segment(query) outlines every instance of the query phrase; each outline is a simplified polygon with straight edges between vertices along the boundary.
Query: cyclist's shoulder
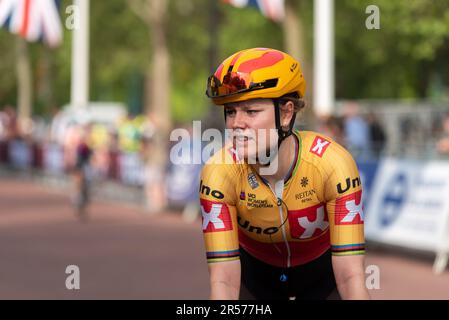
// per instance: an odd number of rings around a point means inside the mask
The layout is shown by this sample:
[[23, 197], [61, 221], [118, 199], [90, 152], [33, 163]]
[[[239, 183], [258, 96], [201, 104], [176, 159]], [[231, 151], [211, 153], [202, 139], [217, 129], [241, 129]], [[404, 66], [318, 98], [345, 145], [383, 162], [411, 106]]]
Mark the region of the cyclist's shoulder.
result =
[[236, 180], [238, 177], [235, 173], [239, 172], [244, 164], [238, 160], [237, 155], [235, 151], [232, 147], [233, 146], [228, 144], [223, 147], [213, 154], [205, 163], [202, 169], [202, 176], [207, 177], [214, 176], [215, 178], [232, 175]]
[[307, 161], [319, 167], [334, 167], [344, 165], [348, 162], [353, 162], [352, 156], [350, 154], [344, 147], [330, 137], [321, 133], [313, 131], [297, 131], [296, 134], [300, 137], [302, 149], [301, 154], [302, 161]]
[[[309, 178], [316, 179], [315, 185], [324, 187], [320, 190], [323, 190], [325, 199], [331, 199], [342, 194], [339, 190], [343, 190], [347, 180], [354, 181], [354, 186], [360, 187], [360, 180], [357, 165], [351, 154], [340, 144], [328, 136], [318, 132], [308, 131], [296, 133], [301, 136], [302, 144], [302, 150], [301, 161], [314, 168], [309, 172], [319, 172], [319, 174], [310, 174]], [[293, 179], [305, 179], [297, 174]], [[302, 181], [293, 185], [299, 186]], [[307, 184], [307, 178], [304, 183]]]
[[236, 187], [240, 184], [242, 168], [243, 164], [239, 164], [234, 150], [229, 146], [225, 146], [214, 154], [212, 157], [207, 160], [202, 169], [200, 183], [200, 198], [216, 201], [217, 199], [222, 202], [226, 202], [229, 204], [234, 204], [236, 197]]
[[230, 166], [227, 165], [235, 166], [240, 163], [239, 162], [235, 149], [232, 146], [232, 144], [226, 144], [221, 148], [210, 156], [205, 162], [204, 166], [216, 166], [224, 169]]

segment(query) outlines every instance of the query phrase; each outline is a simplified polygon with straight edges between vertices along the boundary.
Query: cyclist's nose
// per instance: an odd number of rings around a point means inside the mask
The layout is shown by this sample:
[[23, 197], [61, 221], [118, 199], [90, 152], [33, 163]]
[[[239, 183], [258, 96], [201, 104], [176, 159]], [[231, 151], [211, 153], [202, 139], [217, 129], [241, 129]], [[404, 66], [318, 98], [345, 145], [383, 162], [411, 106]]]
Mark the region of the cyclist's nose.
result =
[[247, 121], [245, 112], [240, 110], [236, 110], [235, 115], [232, 120], [231, 127], [231, 129], [243, 129], [247, 128]]

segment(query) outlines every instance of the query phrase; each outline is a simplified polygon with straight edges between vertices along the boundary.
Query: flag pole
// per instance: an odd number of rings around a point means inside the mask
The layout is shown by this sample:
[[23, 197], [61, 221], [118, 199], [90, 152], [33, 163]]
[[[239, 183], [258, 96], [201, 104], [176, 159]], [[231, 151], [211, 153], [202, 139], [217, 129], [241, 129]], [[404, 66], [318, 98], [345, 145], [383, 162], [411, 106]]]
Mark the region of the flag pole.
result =
[[[213, 74], [218, 66], [219, 38], [221, 18], [221, 14], [220, 7], [218, 1], [210, 1], [208, 9], [209, 11], [209, 49], [208, 47], [209, 55], [209, 74]], [[222, 128], [223, 126], [222, 113], [220, 113], [218, 108], [209, 107], [208, 112], [206, 116], [206, 121], [203, 122], [207, 125], [205, 129], [212, 128]], [[209, 101], [210, 105], [212, 103]]]
[[90, 0], [74, 0], [74, 5], [78, 13], [79, 14], [74, 17], [79, 20], [75, 22], [75, 27], [73, 31], [72, 43], [71, 74], [71, 107], [79, 109], [86, 108], [89, 101], [89, 8]]
[[314, 37], [315, 41], [314, 46], [314, 109], [317, 115], [322, 116], [326, 116], [331, 115], [335, 106], [334, 71], [334, 23], [333, 19], [334, 11], [334, 0], [315, 0], [314, 5]]

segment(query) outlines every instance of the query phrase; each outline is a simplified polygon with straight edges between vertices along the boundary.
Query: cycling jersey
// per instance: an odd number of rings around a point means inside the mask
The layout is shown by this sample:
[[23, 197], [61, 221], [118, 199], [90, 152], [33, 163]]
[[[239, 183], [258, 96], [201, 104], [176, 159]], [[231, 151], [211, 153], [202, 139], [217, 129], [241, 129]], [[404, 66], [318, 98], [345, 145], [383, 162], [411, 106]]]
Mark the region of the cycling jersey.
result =
[[301, 131], [292, 135], [296, 140], [295, 157], [294, 164], [278, 193], [249, 165], [237, 160], [232, 146], [226, 146], [210, 158], [203, 168], [199, 191], [203, 221], [202, 225], [208, 262], [218, 262], [239, 259], [239, 245], [256, 258], [268, 264], [280, 267], [290, 267], [304, 264], [316, 259], [330, 249], [333, 255], [345, 255], [364, 254], [364, 217], [362, 207], [362, 187], [356, 164], [348, 151], [331, 139], [315, 132]]

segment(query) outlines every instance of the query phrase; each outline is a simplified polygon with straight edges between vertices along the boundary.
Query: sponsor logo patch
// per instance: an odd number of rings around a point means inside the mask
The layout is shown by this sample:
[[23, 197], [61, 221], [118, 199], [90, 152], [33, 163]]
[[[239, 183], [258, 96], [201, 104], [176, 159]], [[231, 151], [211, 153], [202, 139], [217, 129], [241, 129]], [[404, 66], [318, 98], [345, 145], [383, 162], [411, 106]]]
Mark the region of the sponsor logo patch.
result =
[[362, 190], [356, 192], [340, 198], [337, 198], [335, 208], [335, 225], [345, 225], [364, 224], [364, 216], [362, 202]]
[[229, 210], [226, 204], [207, 200], [203, 199], [200, 199], [201, 208], [202, 216], [202, 228], [204, 233], [211, 232], [229, 231], [233, 229], [231, 217]]
[[330, 144], [330, 141], [327, 140], [319, 136], [316, 136], [314, 141], [310, 149], [310, 152], [320, 157], [322, 157], [326, 150]]
[[317, 192], [313, 189], [299, 193], [295, 194], [295, 198], [296, 200], [300, 200], [303, 203], [308, 202], [314, 200], [314, 196], [316, 193]]
[[202, 179], [200, 182], [200, 186], [199, 191], [200, 193], [207, 196], [211, 196], [217, 199], [222, 199], [224, 198], [224, 194], [220, 191], [218, 190], [214, 190], [210, 187], [206, 185], [204, 185]]
[[323, 233], [329, 226], [328, 217], [323, 204], [318, 205], [314, 206], [303, 209], [297, 210], [289, 210], [288, 218], [290, 227], [291, 237], [298, 239], [305, 239], [315, 237]]
[[359, 177], [352, 179], [349, 176], [343, 183], [341, 182], [337, 184], [337, 192], [340, 194], [344, 193], [350, 189], [351, 187], [354, 188], [355, 188], [361, 185], [361, 182]]
[[249, 173], [248, 176], [248, 182], [252, 189], [256, 189], [259, 185], [259, 183], [258, 183], [256, 175], [253, 173]]

